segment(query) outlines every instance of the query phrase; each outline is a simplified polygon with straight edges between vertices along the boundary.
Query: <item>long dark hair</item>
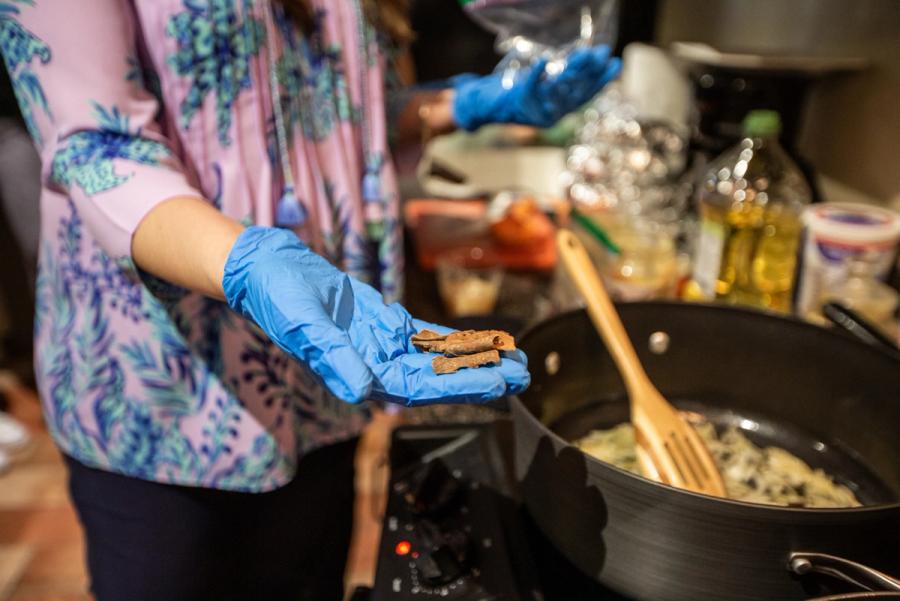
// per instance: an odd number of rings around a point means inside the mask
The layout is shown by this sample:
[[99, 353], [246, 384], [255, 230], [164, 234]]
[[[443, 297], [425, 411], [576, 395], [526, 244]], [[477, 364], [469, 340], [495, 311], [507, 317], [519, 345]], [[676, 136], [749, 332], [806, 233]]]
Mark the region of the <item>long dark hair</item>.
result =
[[[397, 44], [404, 45], [412, 41], [413, 35], [408, 19], [409, 0], [360, 0], [367, 18], [372, 25]], [[283, 6], [285, 11], [303, 31], [310, 31], [313, 23], [313, 15], [309, 0], [273, 0]]]

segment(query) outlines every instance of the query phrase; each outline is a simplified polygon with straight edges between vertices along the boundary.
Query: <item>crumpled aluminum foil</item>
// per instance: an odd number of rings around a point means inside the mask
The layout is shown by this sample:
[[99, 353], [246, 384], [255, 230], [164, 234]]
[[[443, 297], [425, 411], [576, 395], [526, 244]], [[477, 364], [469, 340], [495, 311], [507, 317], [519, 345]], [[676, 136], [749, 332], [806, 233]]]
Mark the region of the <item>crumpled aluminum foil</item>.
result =
[[685, 168], [687, 152], [687, 141], [684, 135], [667, 123], [641, 121], [633, 104], [629, 103], [614, 83], [605, 89], [584, 113], [573, 144], [568, 151], [566, 172], [562, 175], [571, 200], [587, 210], [613, 210], [627, 216], [638, 216], [662, 223], [676, 223], [687, 210], [688, 196], [680, 180]]

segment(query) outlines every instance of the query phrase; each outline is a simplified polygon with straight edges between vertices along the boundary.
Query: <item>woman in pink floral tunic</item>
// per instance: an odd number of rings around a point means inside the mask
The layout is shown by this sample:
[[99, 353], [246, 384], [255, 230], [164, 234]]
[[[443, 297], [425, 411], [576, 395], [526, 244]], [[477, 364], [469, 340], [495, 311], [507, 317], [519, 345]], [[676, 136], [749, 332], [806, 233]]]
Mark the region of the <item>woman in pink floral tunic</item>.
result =
[[[353, 440], [366, 420], [366, 399], [410, 405], [434, 402], [480, 402], [518, 391], [529, 384], [523, 356], [506, 356], [500, 365], [455, 377], [435, 376], [427, 356], [409, 347], [408, 337], [419, 326], [399, 304], [402, 264], [398, 198], [386, 133], [383, 37], [370, 24], [374, 3], [363, 0], [295, 0], [311, 17], [303, 31], [277, 5], [261, 0], [6, 0], [0, 3], [0, 47], [23, 113], [43, 160], [42, 233], [37, 289], [36, 372], [48, 426], [68, 461], [72, 495], [85, 528], [93, 593], [100, 600], [340, 598], [342, 564], [351, 524]], [[536, 75], [505, 90], [494, 77], [460, 80], [433, 105], [434, 128], [478, 126], [490, 120], [544, 124], [587, 99], [614, 74], [618, 66], [600, 51], [577, 76], [591, 83], [569, 101], [572, 80], [563, 88]]]

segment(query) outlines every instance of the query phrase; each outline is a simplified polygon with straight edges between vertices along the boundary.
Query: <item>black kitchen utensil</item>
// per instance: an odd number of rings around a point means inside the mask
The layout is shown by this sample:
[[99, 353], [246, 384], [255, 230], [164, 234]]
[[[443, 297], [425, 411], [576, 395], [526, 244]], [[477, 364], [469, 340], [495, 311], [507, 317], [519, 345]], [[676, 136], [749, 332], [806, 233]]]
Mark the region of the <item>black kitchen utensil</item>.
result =
[[900, 348], [872, 324], [856, 312], [842, 304], [837, 302], [827, 302], [822, 309], [823, 315], [830, 321], [864, 343], [872, 345], [883, 350], [896, 358], [900, 360]]

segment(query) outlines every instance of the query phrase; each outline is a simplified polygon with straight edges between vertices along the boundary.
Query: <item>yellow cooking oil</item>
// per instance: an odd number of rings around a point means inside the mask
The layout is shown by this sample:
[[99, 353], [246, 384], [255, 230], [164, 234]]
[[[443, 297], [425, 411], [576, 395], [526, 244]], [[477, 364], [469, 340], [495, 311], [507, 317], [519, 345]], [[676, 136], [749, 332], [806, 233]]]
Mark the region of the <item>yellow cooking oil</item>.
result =
[[[751, 204], [741, 203], [732, 209], [706, 205], [701, 208], [701, 219], [715, 224], [716, 229], [722, 232], [721, 261], [714, 283], [714, 297], [728, 303], [756, 306], [782, 312], [790, 312], [801, 224], [800, 216], [778, 204], [768, 207]], [[698, 299], [706, 298], [694, 278], [688, 286], [688, 294]]]
[[698, 188], [699, 233], [694, 257], [693, 276], [682, 294], [689, 300], [720, 300], [727, 303], [746, 305], [782, 312], [790, 312], [801, 227], [801, 212], [810, 199], [809, 189], [799, 170], [776, 142], [780, 125], [777, 114], [771, 111], [753, 111], [745, 121], [746, 139], [714, 161]]

